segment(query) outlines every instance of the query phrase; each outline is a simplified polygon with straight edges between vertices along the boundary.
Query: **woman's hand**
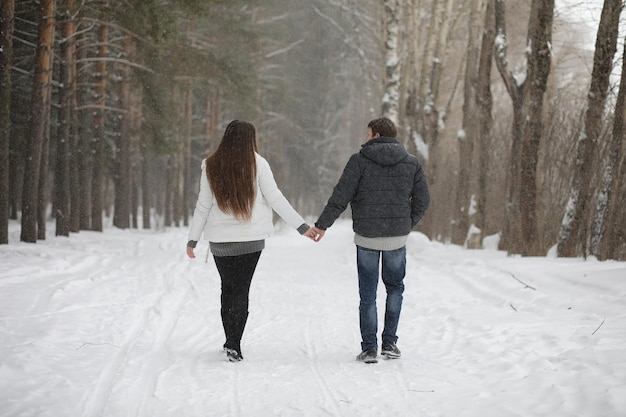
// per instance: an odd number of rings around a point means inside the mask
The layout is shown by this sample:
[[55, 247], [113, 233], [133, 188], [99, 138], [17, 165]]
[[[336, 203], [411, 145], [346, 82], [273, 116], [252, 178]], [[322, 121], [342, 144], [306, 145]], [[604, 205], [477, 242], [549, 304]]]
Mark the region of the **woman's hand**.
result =
[[196, 257], [194, 252], [194, 248], [187, 246], [186, 251], [187, 255], [190, 259], [194, 259]]
[[305, 236], [316, 242], [319, 242], [324, 235], [325, 231], [317, 228], [318, 227], [310, 227], [308, 231], [304, 233], [304, 237]]

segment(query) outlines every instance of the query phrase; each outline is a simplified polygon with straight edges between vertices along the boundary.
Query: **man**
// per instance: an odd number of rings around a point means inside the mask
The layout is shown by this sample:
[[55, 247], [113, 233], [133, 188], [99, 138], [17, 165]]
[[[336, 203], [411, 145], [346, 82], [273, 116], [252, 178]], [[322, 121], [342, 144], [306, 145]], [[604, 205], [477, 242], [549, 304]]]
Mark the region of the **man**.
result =
[[397, 346], [397, 331], [403, 296], [406, 265], [406, 241], [410, 232], [426, 212], [430, 202], [430, 197], [424, 172], [417, 158], [407, 153], [406, 148], [395, 139], [397, 131], [393, 122], [384, 116], [373, 120], [368, 123], [366, 142], [358, 153], [351, 156], [328, 202], [316, 223], [305, 235], [318, 241], [350, 203], [352, 211], [353, 229], [355, 233], [354, 241], [357, 248], [357, 263], [360, 299], [359, 314], [361, 337], [361, 352], [356, 359], [368, 363], [376, 363], [378, 355], [376, 294], [379, 275], [379, 261], [382, 257], [382, 279], [387, 292], [381, 355], [388, 358], [400, 358], [401, 353]]

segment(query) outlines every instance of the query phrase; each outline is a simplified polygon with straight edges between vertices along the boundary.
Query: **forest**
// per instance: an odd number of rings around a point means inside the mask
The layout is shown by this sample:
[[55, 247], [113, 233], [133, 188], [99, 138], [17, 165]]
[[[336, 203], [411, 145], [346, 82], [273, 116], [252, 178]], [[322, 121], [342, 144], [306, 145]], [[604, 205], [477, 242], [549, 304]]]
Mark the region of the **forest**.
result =
[[[433, 240], [481, 249], [484, 238], [496, 236], [500, 249], [512, 255], [576, 257], [626, 260], [626, 125], [626, 79], [623, 0], [560, 2], [553, 0], [328, 0], [256, 2], [229, 0], [0, 0], [0, 244], [9, 244], [9, 222], [20, 222], [20, 241], [34, 243], [47, 237], [46, 225], [54, 224], [54, 235], [69, 236], [82, 230], [103, 231], [106, 227], [154, 229], [187, 226], [195, 205], [201, 161], [217, 147], [226, 124], [235, 118], [253, 122], [258, 129], [259, 151], [270, 162], [279, 187], [300, 214], [315, 221], [349, 157], [364, 141], [368, 120], [384, 115], [397, 122], [399, 140], [423, 162], [431, 193], [431, 207], [416, 229]], [[573, 5], [588, 14], [597, 7], [597, 22], [587, 29], [570, 12]]]

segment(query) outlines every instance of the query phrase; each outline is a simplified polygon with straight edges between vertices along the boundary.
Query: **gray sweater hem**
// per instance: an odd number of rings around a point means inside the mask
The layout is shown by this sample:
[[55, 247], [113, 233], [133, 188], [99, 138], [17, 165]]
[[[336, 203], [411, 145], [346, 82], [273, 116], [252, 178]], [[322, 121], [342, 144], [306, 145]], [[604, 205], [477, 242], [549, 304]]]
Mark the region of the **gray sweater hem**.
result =
[[231, 256], [237, 256], [262, 251], [265, 247], [265, 240], [254, 240], [256, 241], [232, 242], [209, 242], [210, 251], [213, 255], [218, 257]]
[[358, 246], [368, 249], [385, 251], [389, 251], [399, 249], [406, 245], [408, 235], [397, 236], [389, 237], [381, 237], [371, 238], [365, 237], [355, 233], [354, 239], [354, 243]]

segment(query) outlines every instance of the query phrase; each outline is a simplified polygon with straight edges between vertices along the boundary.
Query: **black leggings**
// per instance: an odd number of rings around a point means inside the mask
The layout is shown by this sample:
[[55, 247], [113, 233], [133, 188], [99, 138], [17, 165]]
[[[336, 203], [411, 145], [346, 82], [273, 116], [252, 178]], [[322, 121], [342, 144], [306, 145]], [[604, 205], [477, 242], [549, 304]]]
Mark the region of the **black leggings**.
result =
[[256, 268], [261, 252], [258, 252], [235, 256], [213, 256], [218, 270], [221, 277], [221, 313], [222, 321], [226, 338], [225, 348], [235, 349], [241, 353], [240, 343], [248, 316], [249, 292], [252, 278]]

